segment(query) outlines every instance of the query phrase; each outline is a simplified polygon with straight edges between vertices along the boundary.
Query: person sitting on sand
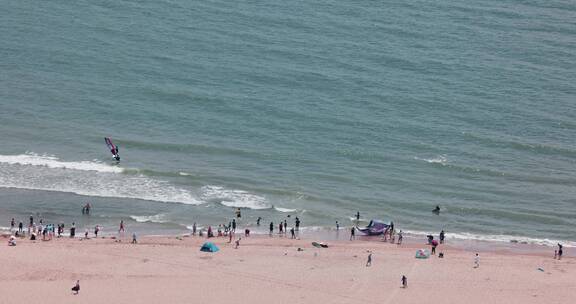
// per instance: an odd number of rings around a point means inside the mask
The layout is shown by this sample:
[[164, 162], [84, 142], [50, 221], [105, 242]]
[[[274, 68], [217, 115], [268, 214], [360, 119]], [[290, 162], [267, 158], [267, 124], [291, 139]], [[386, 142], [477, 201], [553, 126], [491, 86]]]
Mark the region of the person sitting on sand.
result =
[[71, 289], [74, 293], [76, 295], [78, 294], [80, 289], [79, 281], [78, 279], [76, 283]]
[[241, 238], [238, 238], [235, 242], [235, 249], [238, 249], [240, 242]]
[[32, 232], [30, 235], [30, 240], [36, 240], [36, 233]]
[[8, 246], [16, 246], [16, 241], [14, 236], [10, 236], [8, 243]]

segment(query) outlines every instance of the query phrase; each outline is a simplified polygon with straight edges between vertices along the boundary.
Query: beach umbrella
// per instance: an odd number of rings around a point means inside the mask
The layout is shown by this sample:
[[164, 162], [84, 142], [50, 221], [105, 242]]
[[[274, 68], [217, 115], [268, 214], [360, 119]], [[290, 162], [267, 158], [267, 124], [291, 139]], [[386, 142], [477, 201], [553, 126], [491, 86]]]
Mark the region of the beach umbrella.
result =
[[215, 252], [219, 251], [219, 249], [216, 245], [211, 242], [205, 242], [200, 249], [200, 251], [207, 252]]

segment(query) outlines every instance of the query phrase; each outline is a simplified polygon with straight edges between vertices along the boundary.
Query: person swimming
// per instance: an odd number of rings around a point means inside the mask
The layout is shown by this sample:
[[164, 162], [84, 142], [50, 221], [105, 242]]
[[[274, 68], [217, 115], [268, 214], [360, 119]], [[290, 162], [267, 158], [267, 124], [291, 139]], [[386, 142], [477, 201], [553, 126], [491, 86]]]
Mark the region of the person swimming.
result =
[[438, 215], [440, 212], [440, 207], [438, 205], [431, 211], [434, 213]]

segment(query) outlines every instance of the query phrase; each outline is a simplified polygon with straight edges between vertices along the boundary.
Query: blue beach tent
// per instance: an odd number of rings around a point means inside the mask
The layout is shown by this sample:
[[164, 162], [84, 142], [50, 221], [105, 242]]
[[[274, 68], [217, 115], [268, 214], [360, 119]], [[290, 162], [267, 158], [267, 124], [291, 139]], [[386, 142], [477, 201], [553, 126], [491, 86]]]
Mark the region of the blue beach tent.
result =
[[215, 252], [219, 251], [219, 249], [216, 245], [211, 242], [205, 242], [200, 249], [200, 251], [207, 252]]

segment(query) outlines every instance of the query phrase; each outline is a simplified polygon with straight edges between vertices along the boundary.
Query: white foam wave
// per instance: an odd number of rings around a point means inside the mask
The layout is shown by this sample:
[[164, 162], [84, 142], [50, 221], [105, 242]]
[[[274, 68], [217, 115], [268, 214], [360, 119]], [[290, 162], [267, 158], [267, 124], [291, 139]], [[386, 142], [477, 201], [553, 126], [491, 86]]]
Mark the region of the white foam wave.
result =
[[191, 204], [201, 204], [190, 190], [172, 185], [168, 182], [140, 175], [132, 175], [118, 174], [124, 169], [96, 162], [63, 162], [52, 156], [42, 156], [30, 154], [12, 156], [0, 155], [0, 187], [23, 189], [52, 191], [73, 193], [81, 195], [103, 197], [141, 199], [154, 201]]
[[279, 207], [274, 207], [275, 210], [280, 212], [287, 213], [296, 212], [299, 210], [295, 209], [291, 209]]
[[218, 186], [208, 185], [201, 188], [203, 200], [210, 201], [216, 201], [225, 206], [230, 207], [242, 208], [257, 209], [268, 209], [272, 207], [267, 203], [265, 198], [242, 190], [231, 190]]
[[148, 222], [155, 223], [165, 223], [169, 221], [167, 220], [166, 219], [166, 215], [164, 214], [155, 214], [157, 215], [145, 216], [139, 216], [131, 215], [130, 218], [131, 218], [137, 222], [142, 223]]
[[[446, 239], [463, 240], [485, 241], [490, 242], [513, 243], [521, 243], [541, 245], [548, 246], [555, 246], [559, 243], [563, 244], [566, 247], [576, 247], [576, 242], [548, 239], [541, 239], [522, 236], [500, 235], [478, 234], [463, 232], [459, 233], [445, 233]], [[420, 231], [416, 231], [404, 230], [403, 233], [414, 236], [419, 236], [436, 235], [437, 233], [426, 232]]]
[[428, 163], [446, 165], [448, 161], [448, 160], [445, 155], [441, 155], [434, 158], [424, 158], [414, 157], [414, 159], [427, 162]]
[[191, 174], [186, 172], [179, 172], [179, 175], [184, 176], [191, 176]]
[[19, 155], [0, 155], [0, 163], [4, 163], [14, 165], [22, 165], [41, 166], [56, 169], [67, 169], [87, 171], [93, 171], [111, 173], [122, 173], [124, 169], [120, 167], [110, 165], [99, 162], [97, 160], [91, 161], [68, 162], [62, 161], [55, 156], [47, 155], [40, 155], [29, 151], [28, 153]]

